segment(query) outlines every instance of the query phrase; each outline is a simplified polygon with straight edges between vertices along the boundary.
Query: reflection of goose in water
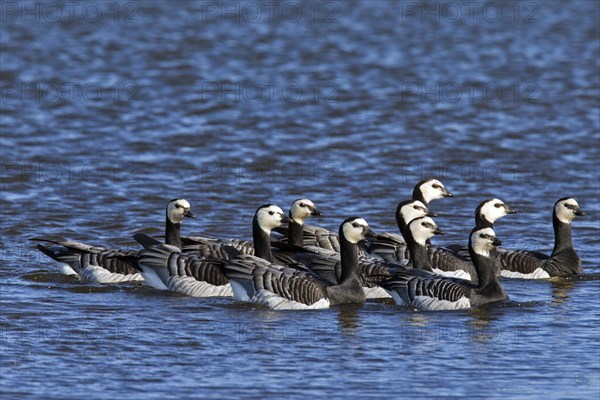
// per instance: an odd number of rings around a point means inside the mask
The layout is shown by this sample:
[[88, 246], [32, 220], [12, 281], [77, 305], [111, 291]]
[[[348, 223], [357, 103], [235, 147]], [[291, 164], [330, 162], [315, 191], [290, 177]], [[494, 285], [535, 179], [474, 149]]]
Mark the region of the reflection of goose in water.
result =
[[569, 301], [570, 297], [569, 294], [575, 286], [575, 280], [562, 280], [551, 280], [552, 294], [552, 301], [549, 305], [557, 306]]

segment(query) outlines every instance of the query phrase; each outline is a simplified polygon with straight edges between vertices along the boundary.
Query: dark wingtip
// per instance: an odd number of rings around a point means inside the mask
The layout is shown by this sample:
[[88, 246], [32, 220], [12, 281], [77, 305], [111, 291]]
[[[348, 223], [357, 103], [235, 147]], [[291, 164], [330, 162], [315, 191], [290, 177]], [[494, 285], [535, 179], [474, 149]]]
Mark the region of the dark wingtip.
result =
[[133, 235], [133, 238], [140, 244], [145, 248], [148, 248], [157, 245], [161, 244], [161, 242], [155, 239], [144, 233], [138, 232]]

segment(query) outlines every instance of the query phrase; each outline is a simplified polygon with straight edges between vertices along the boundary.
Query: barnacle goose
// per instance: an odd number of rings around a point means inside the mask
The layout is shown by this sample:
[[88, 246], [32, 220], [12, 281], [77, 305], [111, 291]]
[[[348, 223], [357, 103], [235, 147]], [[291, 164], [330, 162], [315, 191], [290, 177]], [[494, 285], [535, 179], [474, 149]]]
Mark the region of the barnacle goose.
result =
[[[210, 252], [205, 256], [181, 252], [178, 248], [169, 245], [153, 243], [153, 239], [143, 234], [136, 234], [134, 238], [146, 248], [140, 252], [140, 258], [138, 266], [147, 284], [157, 289], [173, 291], [196, 297], [233, 296], [229, 281], [222, 271], [223, 261], [230, 257], [228, 252], [222, 249], [229, 246], [221, 246], [218, 252]], [[272, 262], [272, 258], [269, 236], [272, 229], [287, 221], [287, 218], [278, 206], [270, 204], [265, 204], [256, 210], [253, 220], [254, 249], [257, 256], [262, 258], [267, 262]]]
[[[314, 246], [338, 252], [340, 251], [339, 239], [336, 233], [320, 227], [305, 225], [303, 229], [303, 244], [309, 246]], [[432, 200], [453, 196], [438, 179], [423, 179], [415, 185], [412, 194], [412, 200], [416, 200], [426, 207]], [[384, 253], [389, 252], [393, 248], [394, 242], [398, 244], [397, 253], [404, 252], [405, 244], [403, 239], [398, 235], [387, 233], [381, 233], [380, 240], [387, 236], [386, 244], [387, 249]], [[381, 247], [373, 246], [363, 250], [375, 257], [384, 258], [383, 255], [376, 252], [372, 253], [368, 250], [371, 248], [375, 251]], [[287, 235], [287, 228], [283, 226], [276, 229], [275, 231]], [[395, 259], [387, 259], [387, 261], [394, 262], [403, 261], [403, 256]]]
[[[76, 274], [89, 281], [100, 283], [116, 283], [130, 281], [139, 281], [143, 279], [136, 269], [132, 267], [131, 262], [137, 257], [138, 251], [113, 249], [91, 246], [83, 243], [66, 241], [56, 241], [35, 238], [31, 240], [39, 240], [53, 243], [53, 246], [38, 244], [37, 248], [42, 252], [62, 264], [62, 271], [67, 274]], [[168, 202], [166, 210], [166, 218], [165, 237], [166, 243], [181, 248], [180, 234], [181, 223], [185, 217], [195, 218], [188, 201], [180, 198]]]
[[323, 309], [335, 305], [364, 302], [365, 294], [357, 274], [358, 258], [358, 252], [357, 243], [374, 234], [364, 219], [355, 217], [347, 218], [340, 226], [339, 233], [341, 252], [341, 264], [342, 270], [340, 282], [335, 284], [325, 280], [313, 273], [270, 263], [263, 259], [253, 256], [243, 254], [232, 248], [227, 249], [235, 256], [225, 262], [224, 267], [225, 275], [229, 278], [236, 300], [261, 304], [273, 309]]
[[[266, 234], [258, 225], [256, 218], [253, 222], [253, 241], [249, 241], [236, 239], [217, 239], [201, 237], [183, 237], [183, 251], [187, 253], [199, 255], [205, 257], [228, 258], [222, 248], [225, 245], [233, 247], [245, 254], [255, 255], [272, 261], [273, 255], [270, 248], [271, 237], [270, 239], [271, 230]], [[305, 219], [312, 216], [321, 216], [321, 213], [310, 199], [296, 199], [292, 204], [289, 211], [289, 218], [285, 219], [284, 223], [290, 226], [288, 233], [288, 242], [294, 245], [301, 245], [302, 241], [302, 229]], [[290, 262], [289, 256], [289, 252], [278, 251], [274, 256], [281, 262]]]
[[[383, 281], [379, 284], [390, 292], [396, 304], [424, 310], [450, 310], [476, 307], [484, 304], [506, 300], [508, 297], [499, 282], [493, 268], [490, 252], [495, 246], [501, 245], [492, 228], [476, 228], [471, 231], [469, 242], [469, 248], [478, 276], [478, 284], [474, 284], [469, 281], [439, 276], [417, 269], [399, 271]], [[425, 246], [422, 245], [415, 249], [420, 255], [411, 255], [416, 262], [428, 262]], [[419, 224], [423, 229], [421, 237], [435, 234], [430, 226]]]
[[555, 239], [554, 248], [550, 256], [538, 252], [517, 250], [498, 249], [498, 255], [502, 268], [501, 273], [503, 277], [527, 279], [543, 279], [582, 273], [582, 267], [581, 262], [573, 246], [571, 230], [571, 223], [576, 216], [584, 216], [585, 214], [580, 208], [576, 200], [570, 196], [558, 200], [554, 206], [552, 216]]

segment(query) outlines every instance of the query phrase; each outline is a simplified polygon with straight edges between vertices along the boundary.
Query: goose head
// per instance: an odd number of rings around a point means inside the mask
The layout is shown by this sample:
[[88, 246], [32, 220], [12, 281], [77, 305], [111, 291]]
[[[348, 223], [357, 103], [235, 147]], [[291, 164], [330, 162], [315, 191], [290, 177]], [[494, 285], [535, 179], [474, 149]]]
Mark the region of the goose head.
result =
[[190, 204], [187, 200], [183, 199], [174, 199], [168, 202], [166, 211], [167, 217], [169, 221], [175, 224], [181, 223], [184, 217], [197, 218], [191, 210]]
[[257, 209], [254, 217], [258, 225], [262, 230], [268, 234], [270, 234], [272, 229], [279, 227], [282, 223], [289, 222], [289, 219], [285, 215], [281, 208], [275, 205], [271, 204], [265, 204]]
[[504, 216], [510, 214], [517, 212], [502, 201], [496, 198], [483, 201], [477, 208], [476, 211], [476, 219], [481, 219], [488, 222], [492, 224], [498, 219]]
[[433, 200], [453, 196], [444, 186], [439, 180], [435, 179], [426, 179], [419, 182], [415, 187], [413, 193], [413, 198], [417, 199], [422, 198], [426, 204], [427, 204]]
[[570, 197], [565, 197], [557, 201], [554, 207], [554, 213], [559, 221], [563, 222], [569, 225], [576, 216], [585, 216], [585, 214], [580, 208], [577, 202], [574, 198]]
[[289, 215], [296, 223], [300, 224], [304, 223], [305, 218], [312, 216], [322, 216], [322, 214], [317, 208], [311, 200], [307, 199], [299, 199], [293, 202], [290, 208]]
[[475, 229], [471, 232], [469, 244], [470, 246], [476, 254], [486, 257], [490, 257], [490, 251], [496, 247], [502, 245], [502, 242], [497, 238], [495, 233], [492, 228], [482, 228], [480, 229]]
[[416, 218], [427, 216], [430, 217], [434, 217], [437, 215], [430, 211], [421, 201], [417, 200], [411, 200], [400, 203], [397, 210], [397, 216], [407, 225]]
[[376, 235], [371, 229], [363, 218], [354, 217], [350, 217], [343, 222], [340, 227], [340, 236], [342, 236], [349, 242], [355, 244], [367, 238], [375, 237]]
[[422, 245], [426, 244], [427, 240], [436, 235], [442, 235], [445, 233], [441, 230], [440, 230], [433, 220], [429, 217], [425, 217], [427, 216], [417, 218], [410, 222], [409, 227], [410, 232], [414, 240], [418, 243]]

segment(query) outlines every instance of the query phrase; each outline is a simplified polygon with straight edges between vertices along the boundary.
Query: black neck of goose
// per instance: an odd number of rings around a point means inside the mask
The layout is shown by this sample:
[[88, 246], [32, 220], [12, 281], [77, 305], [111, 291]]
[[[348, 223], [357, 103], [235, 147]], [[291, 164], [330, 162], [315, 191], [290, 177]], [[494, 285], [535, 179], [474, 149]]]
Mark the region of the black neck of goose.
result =
[[271, 250], [270, 241], [270, 236], [260, 227], [256, 218], [253, 218], [253, 233], [254, 255], [270, 262], [273, 262], [273, 258]]
[[181, 223], [173, 223], [167, 216], [166, 220], [165, 237], [165, 244], [172, 245], [180, 249], [182, 248], [180, 232]]
[[553, 225], [555, 237], [555, 241], [554, 248], [552, 254], [553, 255], [565, 249], [573, 249], [572, 239], [572, 235], [571, 224], [560, 221], [557, 217], [555, 213], [553, 213]]
[[344, 233], [340, 230], [339, 234], [340, 246], [341, 270], [342, 268], [341, 274], [340, 285], [352, 279], [353, 278], [357, 277], [356, 271], [358, 267], [358, 257], [357, 244], [352, 243], [347, 240], [343, 234]]
[[477, 273], [478, 283], [477, 289], [481, 291], [494, 291], [500, 288], [500, 284], [494, 269], [493, 260], [491, 257], [495, 250], [490, 251], [490, 257], [483, 256], [475, 252], [469, 243], [469, 252]]
[[399, 230], [403, 238], [405, 238], [405, 242], [406, 241], [407, 231], [407, 225], [399, 211], [396, 214], [396, 219]]
[[299, 223], [292, 219], [290, 214], [290, 221], [288, 225], [288, 242], [295, 246], [303, 246], [303, 224]]
[[426, 245], [419, 244], [414, 238], [412, 234], [407, 227], [406, 232], [407, 234], [404, 236], [410, 256], [410, 260], [413, 268], [429, 271], [433, 271], [430, 260], [428, 254]]
[[485, 218], [483, 214], [479, 213], [475, 215], [475, 224], [477, 228], [492, 228], [493, 230], [493, 223], [489, 221]]
[[426, 201], [420, 188], [421, 187], [415, 187], [413, 191], [412, 198], [413, 200], [417, 200], [422, 202], [426, 207], [428, 206], [428, 202]]

